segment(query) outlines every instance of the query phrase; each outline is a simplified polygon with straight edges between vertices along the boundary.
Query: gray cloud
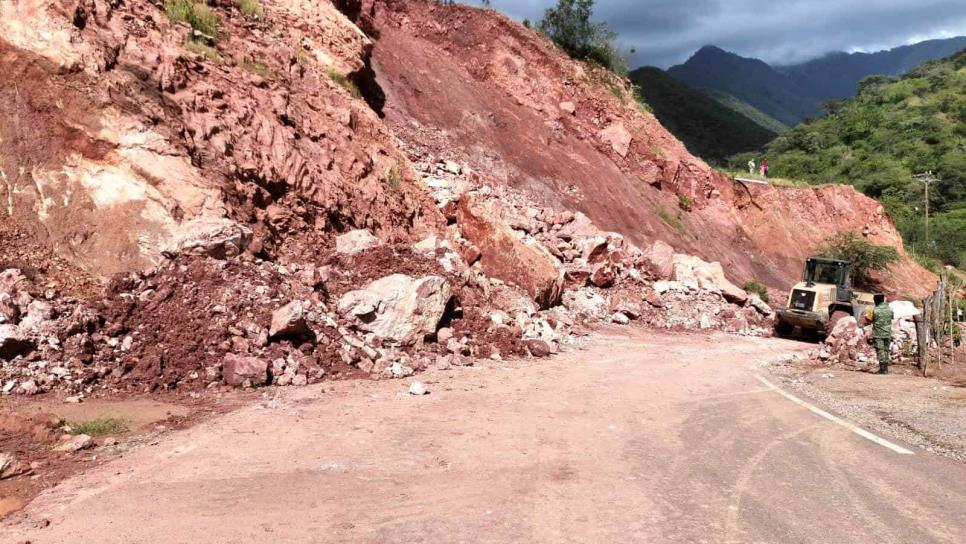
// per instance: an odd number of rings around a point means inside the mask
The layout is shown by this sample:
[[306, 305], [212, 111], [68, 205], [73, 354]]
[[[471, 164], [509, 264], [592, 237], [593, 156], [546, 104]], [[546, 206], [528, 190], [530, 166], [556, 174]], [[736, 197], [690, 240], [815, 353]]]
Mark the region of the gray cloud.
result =
[[[601, 0], [597, 0], [595, 18], [605, 22], [620, 34], [622, 46], [638, 50], [631, 61], [633, 65], [654, 65], [665, 67], [682, 62], [703, 45], [712, 44], [744, 56], [755, 57], [777, 65], [803, 61], [834, 51], [876, 51], [927, 39], [966, 35], [966, 0]], [[556, 0], [492, 0], [492, 6], [519, 20], [526, 18], [538, 22], [546, 7], [555, 4]]]

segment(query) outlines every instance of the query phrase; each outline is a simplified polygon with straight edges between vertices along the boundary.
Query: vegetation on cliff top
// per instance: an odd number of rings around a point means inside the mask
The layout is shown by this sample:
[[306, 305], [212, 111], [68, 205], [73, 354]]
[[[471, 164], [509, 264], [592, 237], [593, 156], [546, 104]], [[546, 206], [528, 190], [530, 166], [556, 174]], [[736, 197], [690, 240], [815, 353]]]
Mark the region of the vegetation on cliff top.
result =
[[547, 36], [571, 57], [596, 63], [616, 73], [623, 75], [628, 71], [628, 57], [621, 53], [616, 43], [617, 34], [604, 23], [594, 23], [590, 21], [593, 11], [594, 0], [559, 0], [555, 6], [546, 9], [544, 17], [537, 26], [538, 30]]

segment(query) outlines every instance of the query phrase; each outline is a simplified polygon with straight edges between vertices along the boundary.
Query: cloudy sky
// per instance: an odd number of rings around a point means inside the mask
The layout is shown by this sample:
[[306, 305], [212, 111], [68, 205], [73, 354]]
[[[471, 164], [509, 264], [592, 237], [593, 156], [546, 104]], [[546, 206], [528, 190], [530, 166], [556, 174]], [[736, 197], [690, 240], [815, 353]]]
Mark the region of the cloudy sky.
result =
[[[606, 22], [619, 33], [622, 45], [638, 49], [631, 65], [654, 65], [665, 67], [685, 61], [695, 50], [706, 44], [716, 45], [744, 56], [756, 57], [775, 64], [785, 64], [811, 59], [832, 51], [876, 51], [927, 39], [966, 35], [966, 0], [596, 0], [595, 18]], [[541, 20], [545, 7], [556, 4], [556, 0], [492, 0], [491, 5], [517, 19]], [[467, 0], [478, 5], [480, 0]]]

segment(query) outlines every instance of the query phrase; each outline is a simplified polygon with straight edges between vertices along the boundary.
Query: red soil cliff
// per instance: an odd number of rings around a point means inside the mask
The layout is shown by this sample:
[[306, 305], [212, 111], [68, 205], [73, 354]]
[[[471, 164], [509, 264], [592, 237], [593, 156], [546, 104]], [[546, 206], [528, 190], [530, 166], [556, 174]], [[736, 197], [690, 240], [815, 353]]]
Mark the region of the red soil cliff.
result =
[[373, 51], [376, 80], [386, 98], [384, 110], [388, 124], [406, 144], [414, 161], [429, 155], [465, 160], [484, 178], [526, 191], [533, 199], [557, 208], [583, 211], [602, 228], [619, 232], [641, 246], [665, 238], [679, 250], [722, 262], [734, 281], [758, 280], [784, 290], [799, 276], [803, 260], [828, 236], [846, 230], [866, 233], [873, 242], [897, 247], [905, 258], [883, 281], [887, 291], [919, 296], [934, 284], [932, 275], [906, 258], [899, 234], [878, 203], [845, 186], [794, 188], [738, 185], [693, 156], [649, 114], [639, 109], [625, 84], [609, 74], [569, 59], [547, 39], [495, 12], [463, 6], [445, 6], [424, 0], [367, 1], [359, 16], [377, 37]]

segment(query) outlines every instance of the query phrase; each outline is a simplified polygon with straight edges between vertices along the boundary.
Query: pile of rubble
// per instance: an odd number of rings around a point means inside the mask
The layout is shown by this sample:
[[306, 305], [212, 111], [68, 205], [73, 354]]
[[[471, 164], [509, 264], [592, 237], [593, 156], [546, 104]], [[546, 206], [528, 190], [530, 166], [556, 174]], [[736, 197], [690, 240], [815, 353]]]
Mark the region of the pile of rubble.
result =
[[[354, 231], [337, 238], [337, 251], [320, 264], [272, 263], [225, 249], [226, 244], [194, 243], [183, 246], [193, 250], [169, 253], [171, 259], [151, 272], [114, 279], [104, 300], [90, 304], [49, 294], [35, 299], [36, 288], [17, 269], [3, 272], [0, 288], [4, 321], [0, 328], [0, 379], [4, 393], [28, 395], [57, 388], [72, 394], [90, 394], [101, 391], [178, 389], [192, 391], [219, 386], [302, 385], [326, 378], [369, 375], [402, 378], [427, 367], [470, 364], [472, 357], [523, 354], [510, 332], [478, 326], [485, 314], [474, 305], [485, 297], [469, 292], [462, 279], [408, 247], [388, 247], [365, 231]], [[383, 270], [397, 271], [374, 279]]]
[[388, 244], [366, 230], [352, 230], [338, 236], [304, 261], [258, 259], [251, 253], [252, 230], [227, 219], [201, 219], [184, 223], [162, 250], [166, 261], [149, 272], [115, 278], [103, 299], [90, 304], [45, 291], [12, 268], [0, 275], [0, 378], [4, 393], [26, 395], [57, 389], [77, 396], [120, 391], [199, 390], [224, 386], [302, 385], [330, 378], [362, 376], [401, 378], [426, 368], [471, 364], [474, 358], [545, 357], [575, 345], [586, 331], [603, 323], [625, 325], [634, 321], [661, 328], [726, 330], [746, 334], [766, 334], [770, 307], [728, 281], [720, 265], [678, 253], [660, 240], [642, 251], [616, 233], [600, 231], [584, 214], [533, 206], [522, 193], [473, 182], [474, 176], [457, 163], [435, 163], [426, 179], [449, 226], [413, 244]]
[[708, 263], [696, 257], [677, 253], [667, 244], [659, 240], [642, 251], [618, 233], [601, 231], [585, 214], [535, 205], [525, 194], [488, 179], [455, 161], [434, 159], [423, 149], [413, 159], [448, 222], [447, 239], [481, 277], [498, 278], [521, 287], [544, 308], [559, 301], [569, 316], [586, 324], [603, 321], [624, 324], [638, 319], [652, 326], [691, 329], [718, 329], [749, 334], [765, 334], [772, 311], [757, 295], [747, 293], [728, 281], [719, 263]]
[[[828, 364], [840, 364], [865, 368], [877, 367], [878, 364], [874, 347], [872, 343], [872, 324], [861, 325], [854, 317], [849, 316], [840, 319], [826, 338], [821, 348], [811, 354], [812, 359]], [[914, 317], [921, 313], [910, 301], [893, 301], [888, 303], [894, 314], [892, 329], [891, 354], [893, 362], [916, 356], [918, 346]]]

